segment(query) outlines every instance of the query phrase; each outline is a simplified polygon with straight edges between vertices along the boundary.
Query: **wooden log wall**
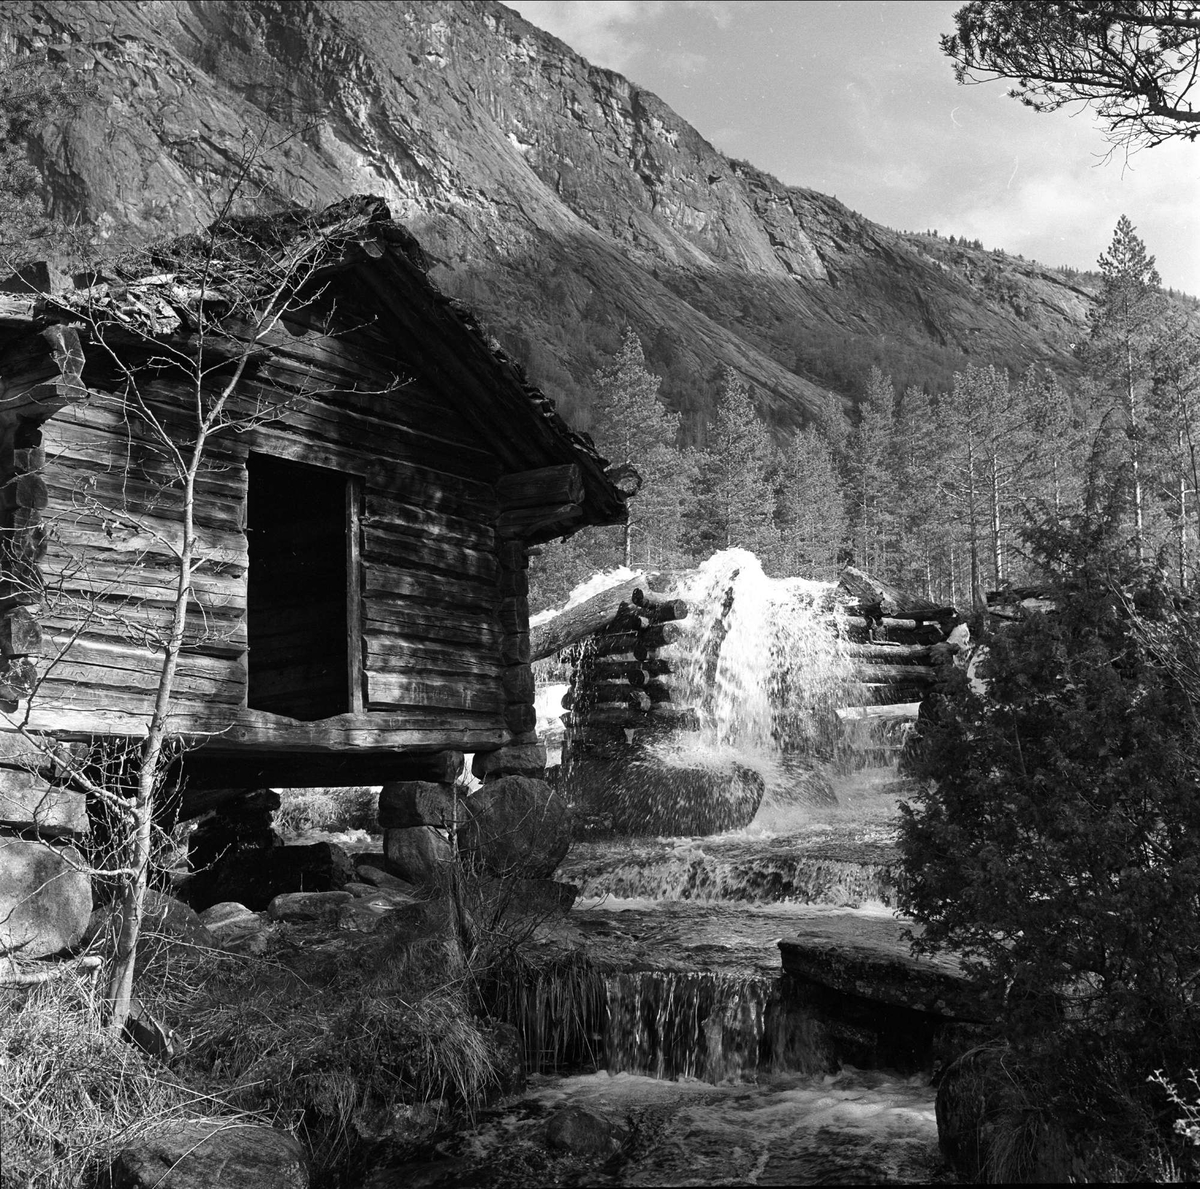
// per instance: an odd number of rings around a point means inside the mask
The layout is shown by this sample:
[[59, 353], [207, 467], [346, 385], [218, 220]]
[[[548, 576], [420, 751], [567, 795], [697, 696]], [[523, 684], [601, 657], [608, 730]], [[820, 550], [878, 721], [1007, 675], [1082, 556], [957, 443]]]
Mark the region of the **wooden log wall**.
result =
[[946, 642], [961, 620], [954, 609], [945, 607], [892, 607], [893, 614], [884, 614], [880, 601], [860, 602], [848, 605], [845, 613], [837, 622], [845, 640], [845, 650], [853, 660], [863, 692], [864, 705], [885, 705], [917, 702], [928, 695], [937, 683], [941, 666], [952, 659], [955, 650]]
[[619, 603], [606, 626], [576, 647], [576, 659], [569, 688], [563, 702], [567, 732], [563, 755], [564, 762], [588, 756], [604, 759], [626, 755], [631, 745], [648, 742], [670, 731], [700, 729], [696, 711], [671, 702], [670, 681], [679, 663], [669, 655], [671, 647], [685, 632], [679, 621], [689, 614], [683, 600], [657, 598], [634, 586], [627, 601]]
[[[196, 525], [202, 552], [177, 684], [176, 723], [220, 730], [245, 706], [247, 679], [247, 591], [247, 455], [254, 451], [341, 472], [358, 490], [353, 522], [348, 524], [361, 641], [359, 712], [379, 712], [411, 729], [444, 734], [450, 747], [463, 731], [504, 733], [532, 729], [532, 691], [518, 673], [529, 663], [524, 563], [511, 564], [513, 541], [499, 538], [498, 459], [455, 412], [405, 375], [384, 333], [365, 317], [352, 333], [334, 338], [302, 322], [277, 329], [263, 344], [269, 355], [244, 383], [232, 416], [258, 416], [263, 424], [247, 433], [215, 439], [197, 483]], [[42, 443], [22, 447], [15, 417], [3, 429], [3, 517], [7, 608], [23, 601], [12, 597], [17, 555], [34, 550], [44, 592], [34, 612], [44, 632], [37, 702], [51, 721], [61, 711], [86, 728], [87, 712], [101, 711], [93, 729], [106, 730], [114, 715], [143, 719], [148, 714], [160, 662], [152, 640], [169, 621], [176, 571], [170, 548], [181, 530], [181, 501], [160, 442], [123, 413], [119, 399], [99, 390], [93, 376], [91, 397], [64, 407], [41, 426]], [[154, 411], [176, 440], [187, 441], [185, 379], [164, 374], [154, 378]]]
[[[40, 712], [102, 710], [146, 717], [152, 705], [161, 662], [155, 644], [169, 625], [178, 573], [174, 553], [182, 534], [182, 497], [159, 441], [134, 419], [125, 419], [113, 399], [99, 398], [69, 405], [41, 425], [44, 546], [39, 566], [44, 587], [37, 613], [44, 637], [36, 699]], [[176, 683], [178, 714], [227, 721], [244, 699], [246, 537], [243, 528], [245, 469], [232, 447], [216, 443], [198, 477], [195, 526], [204, 560], [198, 568]], [[184, 441], [188, 425], [169, 402], [157, 410], [167, 429]]]

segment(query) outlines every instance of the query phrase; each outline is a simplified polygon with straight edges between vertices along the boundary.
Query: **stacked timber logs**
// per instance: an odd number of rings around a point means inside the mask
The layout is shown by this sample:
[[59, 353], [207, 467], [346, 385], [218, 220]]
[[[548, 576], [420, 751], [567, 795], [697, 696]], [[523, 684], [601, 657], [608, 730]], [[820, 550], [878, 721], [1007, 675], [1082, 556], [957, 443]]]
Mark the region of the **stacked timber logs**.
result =
[[607, 617], [607, 623], [579, 646], [570, 686], [562, 704], [569, 712], [564, 760], [586, 752], [612, 757], [626, 748], [676, 730], [698, 730], [700, 725], [694, 709], [674, 705], [670, 687], [679, 662], [666, 651], [684, 634], [678, 621], [688, 616], [687, 603], [675, 598], [658, 599], [643, 589], [645, 578], [610, 591], [604, 606], [587, 604], [576, 610]]
[[17, 733], [0, 733], [0, 958], [39, 958], [76, 944], [85, 930], [92, 907], [91, 883], [82, 856], [73, 844], [90, 830], [84, 795], [62, 788], [59, 761], [69, 751], [49, 740], [45, 748]]
[[846, 641], [845, 650], [855, 665], [867, 705], [914, 704], [929, 694], [938, 681], [939, 667], [955, 656], [962, 635], [961, 620], [954, 608], [939, 605], [908, 595], [852, 567], [846, 567], [839, 579], [840, 589], [853, 601], [846, 603], [839, 625]]

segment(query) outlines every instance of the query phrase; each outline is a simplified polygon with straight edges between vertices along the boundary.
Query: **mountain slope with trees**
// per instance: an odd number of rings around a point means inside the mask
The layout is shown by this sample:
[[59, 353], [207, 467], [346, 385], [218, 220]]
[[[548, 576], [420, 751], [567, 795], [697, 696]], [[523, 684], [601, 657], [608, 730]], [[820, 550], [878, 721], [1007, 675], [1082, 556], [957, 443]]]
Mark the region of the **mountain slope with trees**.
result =
[[615, 73], [596, 67], [497, 3], [215, 2], [149, 6], [122, 2], [10, 3], [0, 3], [0, 18], [19, 48], [48, 48], [96, 83], [100, 96], [71, 119], [35, 137], [34, 152], [53, 214], [100, 230], [148, 236], [206, 224], [250, 155], [255, 161], [244, 201], [262, 207], [325, 204], [353, 191], [381, 193], [428, 249], [438, 284], [476, 308], [578, 427], [591, 424], [590, 375], [619, 349], [626, 325], [636, 330], [668, 406], [682, 415], [684, 440], [702, 443], [727, 366], [755, 387], [758, 413], [776, 430], [829, 421], [862, 395], [872, 365], [888, 369], [898, 386], [938, 390], [968, 363], [1075, 370], [1070, 348], [1083, 334], [1091, 290], [1075, 278], [971, 244], [880, 228], [831, 197], [784, 184], [746, 163], [727, 159], [657, 97]]

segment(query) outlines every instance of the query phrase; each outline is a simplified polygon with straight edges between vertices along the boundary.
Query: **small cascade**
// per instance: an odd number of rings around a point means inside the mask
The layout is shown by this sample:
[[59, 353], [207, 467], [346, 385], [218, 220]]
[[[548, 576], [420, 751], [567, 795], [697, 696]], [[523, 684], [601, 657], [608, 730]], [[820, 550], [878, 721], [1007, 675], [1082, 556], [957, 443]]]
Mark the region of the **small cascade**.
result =
[[524, 1064], [532, 1073], [593, 1069], [641, 1074], [665, 1080], [696, 1079], [712, 1082], [752, 1081], [765, 1072], [819, 1073], [829, 1068], [821, 1029], [784, 998], [781, 976], [681, 970], [599, 970], [576, 959], [522, 972], [525, 977], [497, 979], [487, 990], [488, 1012], [514, 1026], [521, 1040]]
[[756, 1080], [761, 1073], [788, 1071], [804, 1073], [826, 1072], [828, 1065], [819, 1030], [793, 1018], [798, 1013], [783, 1002], [779, 979], [696, 972], [636, 971], [606, 977], [605, 1059], [607, 1071], [639, 1073], [662, 1079], [692, 1078], [714, 1083]]
[[576, 858], [565, 873], [577, 885], [584, 900], [612, 897], [627, 900], [760, 904], [818, 904], [857, 907], [870, 900], [891, 907], [895, 901], [898, 856], [890, 845], [814, 848], [803, 851], [760, 848], [758, 853], [728, 854], [713, 846], [690, 842], [666, 851], [637, 850], [618, 860], [609, 859], [590, 867]]

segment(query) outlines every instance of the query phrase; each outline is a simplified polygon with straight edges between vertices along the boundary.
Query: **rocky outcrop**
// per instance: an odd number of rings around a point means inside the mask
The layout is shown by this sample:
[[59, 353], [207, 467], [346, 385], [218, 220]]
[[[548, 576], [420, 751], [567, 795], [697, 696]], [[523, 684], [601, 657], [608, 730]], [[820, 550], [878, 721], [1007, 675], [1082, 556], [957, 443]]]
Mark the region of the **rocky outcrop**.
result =
[[161, 5], [102, 0], [0, 4], [6, 30], [25, 47], [51, 46], [98, 84], [100, 96], [70, 120], [51, 124], [34, 146], [54, 211], [143, 236], [186, 230], [211, 220], [259, 131], [265, 136], [241, 202], [326, 204], [350, 192], [379, 192], [432, 257], [437, 284], [479, 310], [540, 384], [579, 403], [599, 345], [616, 345], [623, 324], [637, 328], [670, 399], [689, 408], [723, 363], [732, 366], [757, 385], [763, 415], [779, 424], [829, 412], [826, 385], [853, 387], [837, 370], [854, 351], [885, 338], [914, 371], [947, 375], [986, 343], [987, 356], [1019, 369], [1034, 362], [1068, 370], [1089, 300], [1086, 292], [1036, 264], [883, 229], [824, 195], [791, 186], [721, 154], [657, 97], [615, 73], [593, 67], [566, 46], [492, 0], [398, 0], [392, 4], [218, 0]]
[[599, 1112], [575, 1105], [570, 1105], [557, 1110], [546, 1123], [546, 1142], [550, 1148], [585, 1156], [608, 1156], [617, 1151], [628, 1136], [627, 1129], [615, 1123]]

